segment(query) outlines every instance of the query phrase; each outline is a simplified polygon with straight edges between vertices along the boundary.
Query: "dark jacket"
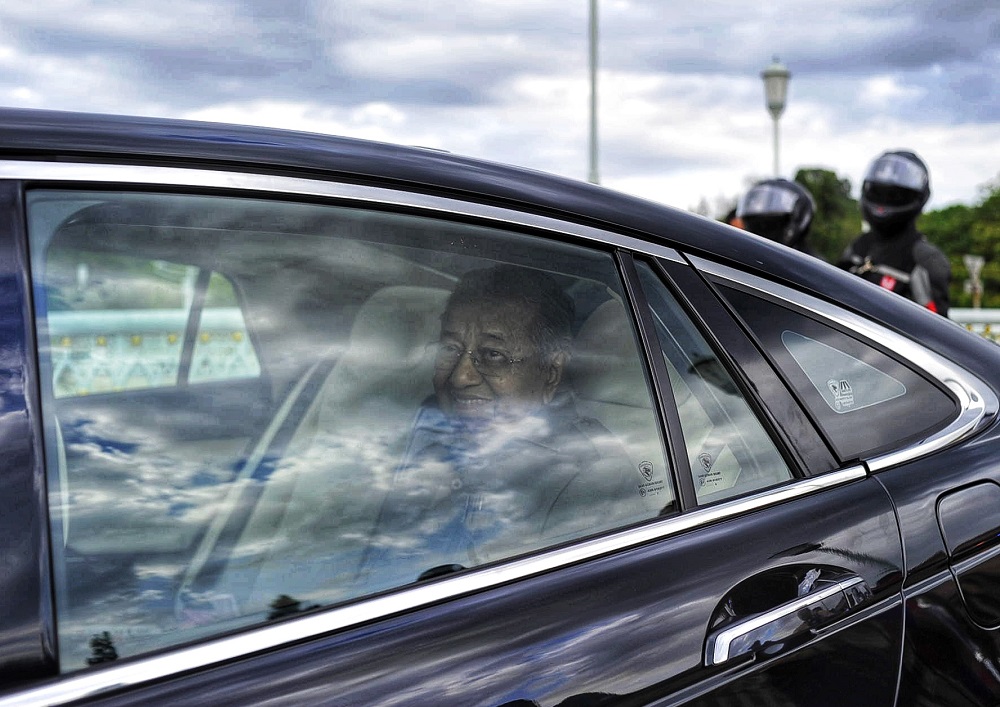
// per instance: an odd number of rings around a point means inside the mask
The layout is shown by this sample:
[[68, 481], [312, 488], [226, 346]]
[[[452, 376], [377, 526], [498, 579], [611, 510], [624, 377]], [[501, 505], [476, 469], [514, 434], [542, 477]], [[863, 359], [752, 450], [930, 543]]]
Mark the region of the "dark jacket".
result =
[[618, 439], [596, 420], [578, 416], [571, 394], [561, 393], [537, 415], [477, 433], [443, 414], [432, 399], [419, 410], [405, 455], [386, 498], [362, 572], [367, 589], [374, 590], [413, 581], [421, 575], [441, 567], [471, 567], [646, 518], [650, 515], [640, 496], [641, 475], [633, 467]]
[[859, 275], [884, 288], [909, 298], [946, 317], [949, 306], [950, 264], [943, 252], [927, 240], [911, 221], [899, 232], [887, 233], [874, 229], [857, 237], [847, 248], [838, 262], [838, 266]]

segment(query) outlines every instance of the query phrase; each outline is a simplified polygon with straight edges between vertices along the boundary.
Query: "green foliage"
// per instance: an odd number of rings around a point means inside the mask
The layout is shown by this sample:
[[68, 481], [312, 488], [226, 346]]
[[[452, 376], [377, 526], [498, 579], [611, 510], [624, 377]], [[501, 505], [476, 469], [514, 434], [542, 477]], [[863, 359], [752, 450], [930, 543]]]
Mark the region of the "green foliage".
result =
[[971, 254], [983, 257], [985, 261], [981, 277], [983, 291], [981, 306], [985, 308], [1000, 308], [1000, 178], [982, 186], [979, 202], [973, 206], [955, 205], [923, 214], [918, 221], [918, 228], [949, 257], [952, 267], [951, 304], [957, 307], [972, 307], [972, 295], [968, 288], [969, 273], [963, 259], [964, 255]]
[[848, 244], [861, 232], [861, 219], [858, 203], [851, 195], [851, 184], [849, 180], [840, 178], [833, 171], [817, 168], [804, 168], [798, 170], [794, 179], [809, 191], [815, 200], [817, 208], [808, 240], [814, 249], [828, 262], [835, 263]]

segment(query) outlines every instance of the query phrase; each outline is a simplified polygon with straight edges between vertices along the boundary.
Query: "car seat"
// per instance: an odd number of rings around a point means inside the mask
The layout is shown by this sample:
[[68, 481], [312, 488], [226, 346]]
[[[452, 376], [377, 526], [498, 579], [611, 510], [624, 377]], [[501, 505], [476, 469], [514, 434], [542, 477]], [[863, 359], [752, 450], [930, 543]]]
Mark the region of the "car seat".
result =
[[314, 365], [290, 394], [248, 464], [241, 473], [243, 489], [235, 491], [228, 509], [205, 537], [212, 547], [201, 547], [185, 582], [187, 591], [197, 586], [198, 574], [215, 574], [212, 592], [232, 595], [242, 614], [264, 610], [280, 595], [294, 596], [296, 600], [328, 602], [353, 595], [352, 585], [357, 565], [411, 430], [413, 419], [423, 400], [431, 394], [435, 347], [448, 291], [436, 288], [392, 286], [377, 290], [359, 309], [345, 346], [335, 346], [336, 355], [326, 375], [321, 362]]
[[574, 341], [573, 355], [568, 372], [575, 393], [580, 414], [597, 420], [619, 438], [639, 476], [637, 481], [645, 503], [655, 514], [670, 506], [674, 500], [652, 400], [630, 320], [623, 304], [618, 299], [610, 299], [597, 307], [582, 325]]

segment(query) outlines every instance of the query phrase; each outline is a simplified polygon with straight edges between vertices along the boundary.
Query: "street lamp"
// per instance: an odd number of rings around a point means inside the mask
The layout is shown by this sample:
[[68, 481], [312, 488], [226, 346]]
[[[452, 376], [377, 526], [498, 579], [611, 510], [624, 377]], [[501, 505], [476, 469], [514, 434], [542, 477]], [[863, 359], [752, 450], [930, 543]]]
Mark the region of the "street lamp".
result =
[[760, 74], [764, 81], [766, 106], [773, 120], [774, 173], [776, 177], [780, 175], [779, 164], [779, 120], [785, 108], [788, 84], [791, 74], [787, 68], [779, 62], [778, 57], [774, 57], [773, 62]]

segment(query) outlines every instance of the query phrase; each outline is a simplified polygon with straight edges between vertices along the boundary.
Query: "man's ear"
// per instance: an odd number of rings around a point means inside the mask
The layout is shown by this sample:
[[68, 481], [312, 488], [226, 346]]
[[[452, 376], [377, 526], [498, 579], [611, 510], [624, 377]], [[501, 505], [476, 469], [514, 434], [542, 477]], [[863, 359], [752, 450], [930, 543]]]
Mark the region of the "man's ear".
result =
[[548, 404], [552, 399], [561, 381], [566, 366], [569, 360], [569, 354], [564, 351], [560, 351], [552, 356], [549, 361], [546, 373], [546, 378], [543, 393], [544, 404]]

